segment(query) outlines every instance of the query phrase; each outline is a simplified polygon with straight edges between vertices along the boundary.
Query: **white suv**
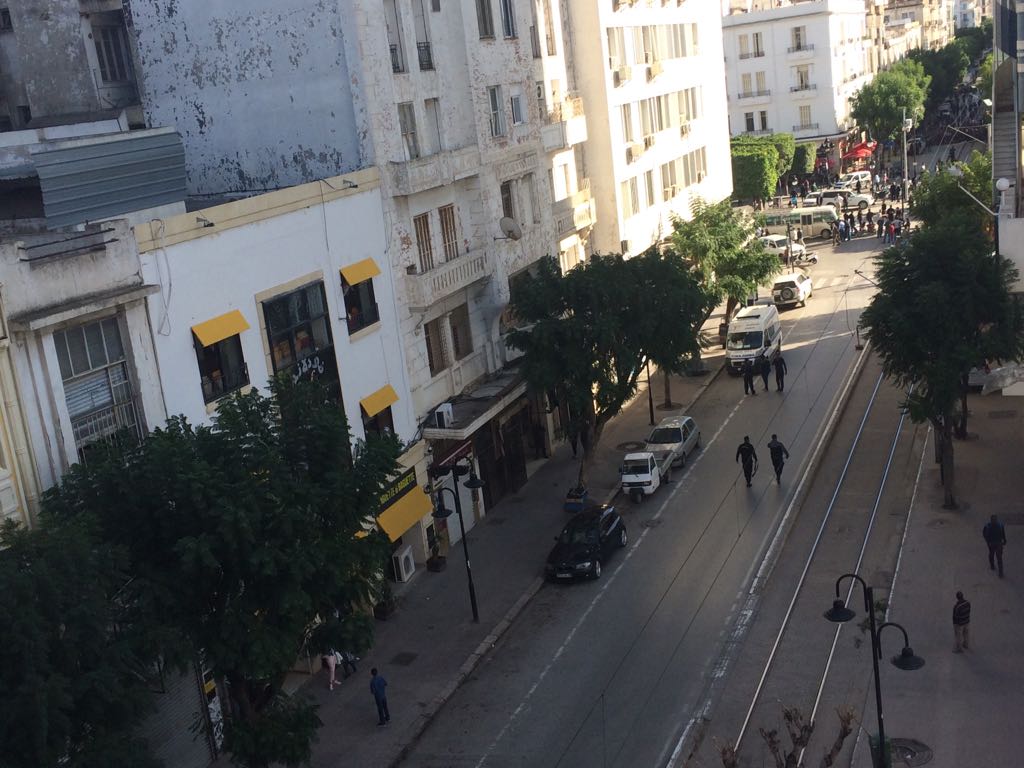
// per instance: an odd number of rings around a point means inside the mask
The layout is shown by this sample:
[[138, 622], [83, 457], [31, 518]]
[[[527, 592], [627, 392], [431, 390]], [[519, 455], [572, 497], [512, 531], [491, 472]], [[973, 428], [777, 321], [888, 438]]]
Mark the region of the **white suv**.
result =
[[772, 292], [774, 303], [778, 306], [795, 305], [805, 306], [806, 300], [812, 296], [812, 282], [809, 276], [801, 272], [795, 272], [777, 277], [773, 285]]

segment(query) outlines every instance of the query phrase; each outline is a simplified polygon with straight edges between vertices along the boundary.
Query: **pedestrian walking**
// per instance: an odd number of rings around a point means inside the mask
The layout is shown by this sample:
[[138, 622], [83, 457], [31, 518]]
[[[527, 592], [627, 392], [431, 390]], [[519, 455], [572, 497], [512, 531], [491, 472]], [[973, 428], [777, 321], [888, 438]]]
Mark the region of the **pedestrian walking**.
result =
[[386, 692], [387, 682], [383, 676], [379, 674], [378, 669], [374, 667], [370, 670], [371, 677], [370, 686], [370, 690], [374, 698], [379, 719], [378, 726], [385, 726], [390, 720], [390, 716]]
[[788, 372], [787, 366], [782, 354], [776, 355], [776, 357], [773, 363], [777, 388], [778, 392], [784, 392], [784, 382], [785, 376]]
[[743, 364], [742, 373], [744, 385], [744, 393], [756, 396], [754, 381], [754, 371], [751, 359], [746, 359]]
[[991, 570], [995, 570], [998, 563], [998, 574], [1001, 579], [1004, 575], [1003, 562], [1003, 549], [1006, 543], [1005, 526], [999, 521], [997, 515], [993, 514], [983, 529], [983, 535], [988, 547], [988, 557]]
[[776, 434], [772, 434], [772, 438], [767, 446], [769, 450], [775, 474], [777, 480], [777, 484], [781, 485], [781, 474], [784, 467], [785, 460], [789, 458], [788, 450], [785, 447], [778, 439]]
[[841, 240], [841, 236], [840, 229], [838, 225], [834, 225], [831, 230], [832, 234], [832, 242], [833, 246], [838, 246]]
[[764, 391], [768, 391], [768, 385], [769, 377], [772, 371], [772, 364], [767, 355], [761, 355], [759, 362], [759, 372], [763, 382]]
[[969, 628], [971, 607], [970, 602], [965, 599], [962, 591], [956, 592], [956, 602], [953, 608], [953, 612], [952, 616], [954, 629], [955, 642], [954, 653], [960, 653], [965, 649], [969, 649]]
[[744, 475], [747, 487], [751, 487], [751, 480], [757, 469], [757, 458], [754, 446], [750, 443], [749, 436], [744, 436], [743, 442], [738, 446], [736, 454], [736, 461], [741, 462]]
[[322, 666], [327, 669], [329, 678], [328, 684], [329, 690], [333, 691], [334, 686], [342, 683], [336, 679], [336, 669], [338, 656], [336, 652], [333, 648], [327, 648], [321, 656]]

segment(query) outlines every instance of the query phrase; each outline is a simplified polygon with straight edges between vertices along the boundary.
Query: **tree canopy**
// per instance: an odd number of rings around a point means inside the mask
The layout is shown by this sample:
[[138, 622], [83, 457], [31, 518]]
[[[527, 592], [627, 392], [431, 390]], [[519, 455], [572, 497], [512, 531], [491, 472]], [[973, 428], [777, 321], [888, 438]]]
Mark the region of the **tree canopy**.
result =
[[791, 173], [802, 176], [813, 172], [815, 167], [816, 153], [816, 145], [812, 143], [802, 143], [795, 146], [791, 169]]
[[763, 200], [774, 195], [780, 174], [779, 167], [780, 162], [778, 149], [772, 142], [760, 137], [736, 136], [731, 141], [731, 151], [734, 191], [735, 197], [742, 200]]
[[872, 82], [862, 87], [852, 99], [851, 115], [861, 127], [867, 129], [873, 139], [881, 141], [893, 138], [902, 130], [903, 115], [917, 123], [923, 118], [925, 101], [930, 83], [930, 79], [920, 62], [903, 59], [888, 70], [879, 73]]
[[583, 450], [578, 482], [585, 487], [595, 448], [608, 421], [615, 416], [636, 392], [638, 379], [647, 359], [673, 368], [699, 348], [692, 330], [697, 318], [704, 312], [705, 298], [696, 277], [684, 260], [671, 250], [663, 254], [653, 249], [628, 260], [619, 255], [597, 255], [563, 275], [550, 257], [538, 261], [536, 274], [525, 277], [512, 299], [515, 315], [526, 325], [508, 334], [509, 345], [524, 352], [521, 368], [530, 388], [568, 406], [570, 421], [568, 429], [579, 437]]
[[301, 698], [281, 695], [280, 684], [302, 649], [309, 628], [320, 619], [330, 619], [319, 642], [359, 651], [369, 644], [373, 621], [353, 607], [367, 604], [377, 589], [379, 571], [391, 548], [382, 532], [356, 538], [375, 517], [381, 491], [394, 469], [398, 448], [394, 439], [371, 440], [356, 459], [350, 453], [350, 434], [342, 411], [322, 386], [281, 377], [272, 382], [269, 397], [255, 391], [221, 400], [214, 427], [195, 427], [178, 416], [148, 436], [138, 448], [115, 448], [71, 469], [62, 483], [45, 496], [43, 523], [52, 526], [85, 525], [117, 556], [129, 578], [120, 597], [134, 607], [139, 624], [162, 632], [152, 654], [181, 664], [201, 650], [205, 665], [227, 685], [233, 712], [225, 727], [225, 747], [236, 761], [247, 766], [298, 765], [307, 760], [318, 723], [315, 706]]
[[931, 79], [926, 100], [926, 109], [931, 110], [953, 94], [955, 88], [961, 82], [970, 62], [969, 58], [962, 45], [953, 42], [938, 50], [916, 50], [909, 53], [908, 58], [921, 64], [925, 74]]

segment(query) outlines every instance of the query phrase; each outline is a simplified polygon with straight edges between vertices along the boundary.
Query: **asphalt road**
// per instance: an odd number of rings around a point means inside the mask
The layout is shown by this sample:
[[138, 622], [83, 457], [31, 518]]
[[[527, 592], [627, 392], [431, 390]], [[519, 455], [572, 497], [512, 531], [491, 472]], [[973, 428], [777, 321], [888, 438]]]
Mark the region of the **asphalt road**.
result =
[[[874, 288], [852, 270], [871, 272], [870, 258], [879, 241], [869, 237], [834, 249], [812, 244], [822, 260], [810, 270], [816, 289], [806, 308], [783, 311], [784, 350], [789, 369], [785, 394], [759, 391], [757, 397], [743, 397], [741, 381], [722, 374], [690, 411], [702, 430], [704, 448], [670, 486], [636, 507], [621, 501], [631, 543], [608, 563], [600, 581], [546, 585], [474, 674], [450, 700], [402, 764], [408, 766], [655, 766], [665, 764], [706, 695], [728, 629], [732, 626], [743, 595], [794, 496], [802, 468], [808, 460], [856, 358], [852, 331]], [[745, 434], [757, 447], [762, 467], [748, 490], [733, 454]], [[775, 486], [765, 445], [775, 431], [792, 453], [780, 486]]]

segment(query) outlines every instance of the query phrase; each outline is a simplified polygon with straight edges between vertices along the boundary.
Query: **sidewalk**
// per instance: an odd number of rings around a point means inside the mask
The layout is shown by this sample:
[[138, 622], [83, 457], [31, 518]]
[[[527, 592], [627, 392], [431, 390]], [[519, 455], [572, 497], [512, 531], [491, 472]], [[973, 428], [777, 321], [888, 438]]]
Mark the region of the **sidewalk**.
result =
[[[1024, 632], [1024, 603], [1021, 589], [1024, 578], [1024, 488], [1019, 461], [1024, 452], [1024, 400], [1012, 397], [972, 395], [970, 399], [969, 439], [955, 444], [955, 468], [959, 510], [942, 510], [943, 494], [933, 456], [933, 434], [928, 441], [916, 502], [912, 510], [891, 604], [890, 619], [906, 627], [913, 650], [927, 661], [924, 669], [903, 673], [887, 663], [881, 677], [887, 737], [916, 740], [934, 753], [930, 766], [1008, 766], [1021, 764], [1016, 730], [1024, 707], [1024, 668], [1020, 640]], [[1006, 569], [1004, 580], [989, 568], [982, 527], [995, 512], [1007, 527]], [[953, 654], [952, 608], [959, 589], [972, 604], [969, 651]], [[851, 766], [870, 768], [871, 760], [865, 732], [860, 731]], [[873, 690], [862, 705], [864, 728], [876, 732]], [[883, 637], [885, 660], [899, 652], [898, 631]]]
[[[322, 725], [313, 755], [313, 766], [386, 766], [395, 764], [422, 733], [430, 721], [543, 584], [542, 567], [552, 540], [568, 517], [561, 508], [565, 491], [574, 485], [579, 467], [566, 444], [560, 444], [518, 492], [499, 502], [467, 536], [480, 615], [480, 624], [471, 621], [465, 564], [460, 546], [451, 549], [446, 570], [436, 574], [419, 568], [411, 582], [396, 589], [400, 609], [386, 621], [377, 621], [374, 647], [364, 654], [357, 674], [329, 693], [325, 674], [317, 669], [302, 689], [319, 703]], [[618, 467], [627, 442], [643, 441], [650, 429], [647, 383], [643, 381], [636, 397], [606, 426], [591, 472], [591, 499], [609, 501], [618, 490]], [[681, 406], [670, 410], [659, 409], [664, 383], [660, 373], [652, 376], [656, 420], [686, 411], [723, 368], [724, 350], [713, 347], [703, 355], [709, 374], [697, 377], [672, 377], [672, 399]], [[376, 666], [387, 679], [392, 723], [386, 728], [377, 727], [374, 703], [369, 692], [369, 669]], [[709, 333], [717, 334], [720, 310], [704, 326]]]

